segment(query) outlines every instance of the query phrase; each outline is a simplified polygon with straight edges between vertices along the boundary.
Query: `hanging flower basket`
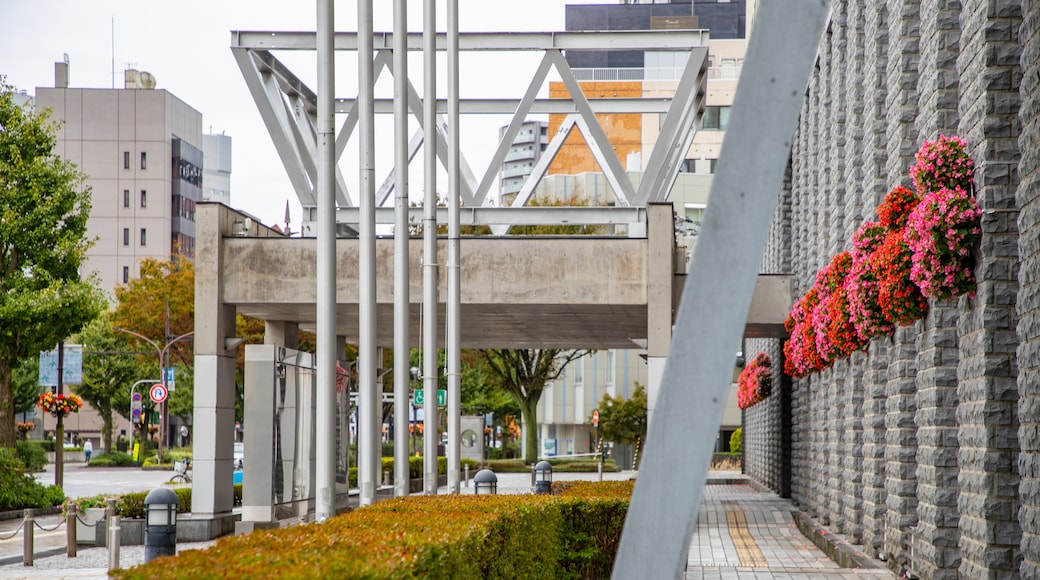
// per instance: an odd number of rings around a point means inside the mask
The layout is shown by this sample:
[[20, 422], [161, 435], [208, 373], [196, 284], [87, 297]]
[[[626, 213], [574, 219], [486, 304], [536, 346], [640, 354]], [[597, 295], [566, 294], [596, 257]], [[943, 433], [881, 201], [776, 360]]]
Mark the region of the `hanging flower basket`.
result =
[[827, 366], [838, 360], [847, 356], [862, 346], [862, 342], [859, 338], [849, 316], [848, 298], [845, 289], [845, 282], [853, 261], [851, 253], [843, 252], [833, 257], [825, 269], [818, 274], [817, 278], [820, 300], [812, 315], [817, 351]]
[[876, 209], [880, 224], [890, 231], [902, 230], [905, 226], [910, 213], [920, 200], [920, 196], [909, 189], [900, 185], [892, 189]]
[[60, 395], [52, 393], [48, 391], [40, 395], [37, 405], [40, 409], [57, 417], [64, 417], [79, 411], [83, 405], [82, 399], [74, 394], [66, 395]]
[[885, 227], [876, 222], [868, 221], [863, 223], [854, 235], [852, 252], [853, 262], [845, 281], [845, 290], [848, 300], [848, 310], [850, 320], [856, 330], [858, 338], [865, 343], [875, 337], [891, 333], [895, 327], [884, 315], [879, 304], [878, 291], [878, 279], [873, 270], [872, 263], [875, 252], [884, 240], [887, 231]]
[[772, 361], [767, 353], [758, 353], [741, 373], [738, 380], [738, 407], [742, 410], [761, 402], [771, 394], [772, 380]]
[[909, 172], [918, 193], [922, 196], [945, 189], [970, 191], [973, 178], [974, 164], [968, 153], [966, 141], [958, 137], [940, 135], [936, 141], [925, 141], [915, 156], [916, 161]]
[[912, 255], [911, 280], [918, 286], [925, 297], [941, 300], [948, 300], [964, 294], [974, 297], [976, 285], [972, 247], [979, 240], [981, 211], [976, 201], [963, 190], [958, 189], [952, 190], [945, 188], [927, 195], [911, 214], [907, 227], [906, 240]]
[[814, 285], [794, 306], [785, 325], [790, 321], [791, 331], [791, 337], [784, 347], [786, 360], [785, 364], [788, 374], [797, 377], [803, 377], [814, 371], [825, 368], [826, 364], [817, 350], [816, 343], [816, 335], [812, 320], [812, 314], [819, 303], [819, 286]]
[[878, 301], [882, 312], [887, 320], [905, 326], [923, 318], [927, 312], [928, 306], [927, 299], [922, 295], [920, 289], [910, 280], [911, 260], [911, 252], [905, 240], [903, 231], [891, 231], [877, 250], [872, 261], [872, 271], [878, 282]]

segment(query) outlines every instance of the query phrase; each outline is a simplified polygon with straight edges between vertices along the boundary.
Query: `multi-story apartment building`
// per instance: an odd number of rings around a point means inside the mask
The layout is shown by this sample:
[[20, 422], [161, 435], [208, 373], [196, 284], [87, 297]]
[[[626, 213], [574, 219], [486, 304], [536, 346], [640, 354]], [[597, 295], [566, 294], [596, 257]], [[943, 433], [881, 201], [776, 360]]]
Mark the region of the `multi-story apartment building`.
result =
[[[743, 62], [747, 39], [757, 1], [695, 0], [660, 2], [622, 0], [618, 5], [568, 5], [566, 11], [567, 31], [595, 30], [709, 29], [707, 93], [704, 114], [669, 198], [676, 207], [678, 231], [691, 256], [703, 216]], [[647, 386], [647, 366], [638, 349], [597, 352], [571, 364], [563, 378], [547, 389], [540, 406], [542, 453], [568, 454], [588, 451], [593, 436], [589, 416], [604, 394], [627, 396], [637, 383]], [[676, 91], [686, 56], [667, 52], [603, 51], [599, 52], [568, 52], [566, 57], [587, 96], [601, 98], [671, 97]], [[597, 205], [613, 204], [615, 197], [583, 138], [572, 131], [535, 192], [535, 197], [569, 198], [582, 197]], [[626, 164], [632, 183], [637, 187], [659, 133], [664, 114], [600, 114], [603, 127], [619, 159]], [[729, 435], [742, 424], [733, 384], [715, 449], [728, 450]], [[568, 96], [562, 83], [550, 83], [550, 97]], [[553, 135], [565, 117], [551, 114], [548, 130]]]
[[[505, 157], [500, 177], [500, 196], [504, 197], [513, 196], [520, 191], [526, 179], [532, 172], [535, 165], [541, 157], [548, 144], [548, 125], [545, 121], [527, 120], [522, 125]], [[501, 127], [499, 138], [501, 139], [507, 127]]]
[[204, 160], [202, 200], [222, 203], [231, 207], [232, 137], [223, 134], [204, 134], [203, 139]]
[[203, 170], [202, 114], [167, 91], [154, 88], [154, 76], [134, 70], [126, 70], [124, 89], [72, 88], [68, 86], [67, 63], [56, 63], [55, 86], [36, 88], [36, 106], [52, 110], [51, 120], [59, 122], [55, 153], [75, 163], [87, 177], [86, 182], [92, 193], [92, 206], [87, 235], [96, 240], [83, 265], [83, 274], [98, 273], [102, 287], [111, 299], [117, 284], [124, 284], [137, 275], [140, 262], [146, 258], [167, 259], [173, 254], [194, 255], [194, 207], [202, 194]]

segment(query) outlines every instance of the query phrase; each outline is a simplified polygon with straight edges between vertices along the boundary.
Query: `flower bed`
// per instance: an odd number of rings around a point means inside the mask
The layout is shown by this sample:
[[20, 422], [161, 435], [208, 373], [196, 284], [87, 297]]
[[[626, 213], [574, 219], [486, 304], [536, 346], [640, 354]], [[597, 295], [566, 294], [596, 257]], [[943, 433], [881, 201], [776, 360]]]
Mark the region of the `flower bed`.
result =
[[307, 578], [332, 577], [371, 578], [433, 577], [444, 578], [555, 578], [563, 576], [606, 577], [611, 570], [632, 489], [632, 482], [607, 482], [570, 487], [559, 496], [510, 495], [488, 496], [464, 495], [419, 496], [386, 500], [323, 522], [275, 530], [258, 530], [246, 535], [226, 537], [207, 550], [191, 550], [126, 570], [112, 571], [112, 577], [123, 579], [249, 577]]

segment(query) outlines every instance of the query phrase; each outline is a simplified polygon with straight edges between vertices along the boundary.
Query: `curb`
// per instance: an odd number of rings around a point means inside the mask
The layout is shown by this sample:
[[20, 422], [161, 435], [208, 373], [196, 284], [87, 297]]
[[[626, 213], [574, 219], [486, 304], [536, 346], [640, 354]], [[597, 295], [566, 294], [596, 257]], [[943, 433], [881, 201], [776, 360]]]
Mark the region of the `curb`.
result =
[[798, 510], [792, 510], [791, 514], [800, 532], [818, 547], [833, 561], [843, 568], [858, 569], [869, 569], [888, 570], [879, 562], [851, 546], [843, 536], [834, 534], [804, 513]]
[[[63, 547], [51, 548], [38, 551], [34, 551], [33, 556], [34, 560], [64, 554], [67, 552], [67, 547]], [[14, 556], [0, 557], [0, 566], [22, 563], [23, 561], [23, 554]], [[33, 567], [26, 567], [30, 569]]]
[[[17, 509], [19, 510], [0, 511], [0, 521], [6, 521], [22, 519], [24, 516], [24, 509]], [[53, 506], [46, 508], [34, 508], [34, 516], [41, 516], [59, 514], [61, 513], [61, 506]]]

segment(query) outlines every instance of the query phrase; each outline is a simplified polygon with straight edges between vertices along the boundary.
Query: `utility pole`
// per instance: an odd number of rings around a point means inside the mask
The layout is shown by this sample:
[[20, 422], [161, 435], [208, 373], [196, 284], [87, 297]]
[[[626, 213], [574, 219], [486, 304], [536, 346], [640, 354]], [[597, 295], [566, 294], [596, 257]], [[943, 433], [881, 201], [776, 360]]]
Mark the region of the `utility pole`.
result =
[[[55, 441], [55, 485], [59, 487], [63, 487], [63, 463], [64, 435], [63, 414], [58, 412], [57, 419]], [[64, 340], [58, 342], [57, 363], [57, 393], [59, 397], [63, 396], [64, 348]]]

